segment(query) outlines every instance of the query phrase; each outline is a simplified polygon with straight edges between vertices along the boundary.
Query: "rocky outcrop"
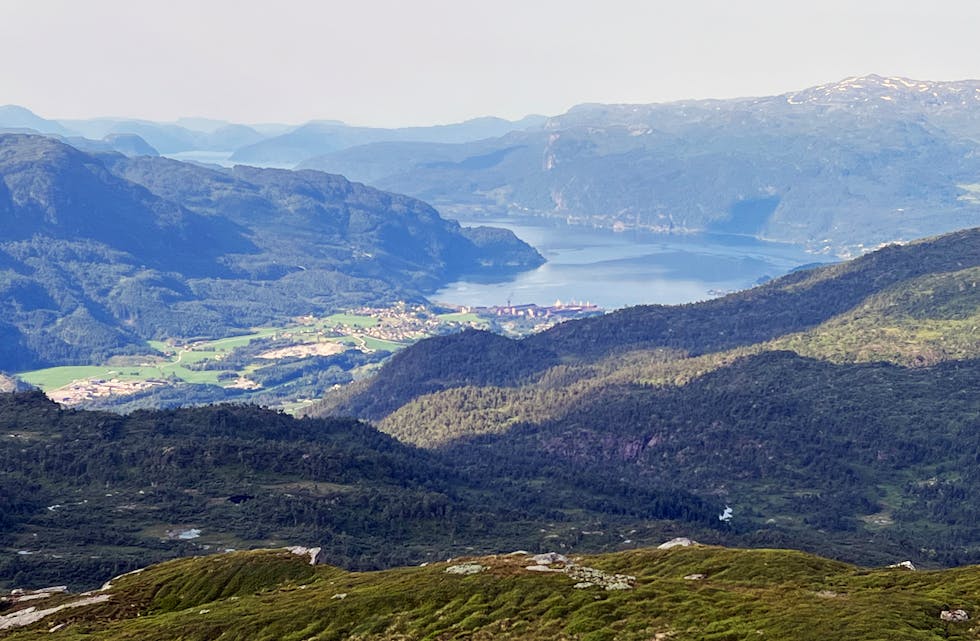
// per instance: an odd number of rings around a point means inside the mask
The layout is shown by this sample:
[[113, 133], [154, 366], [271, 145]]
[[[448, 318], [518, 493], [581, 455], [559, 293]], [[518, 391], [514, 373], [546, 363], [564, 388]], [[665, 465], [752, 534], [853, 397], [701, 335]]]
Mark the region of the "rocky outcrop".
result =
[[970, 620], [968, 613], [965, 610], [959, 609], [941, 611], [939, 618], [944, 621], [951, 622], [964, 622]]
[[533, 564], [525, 567], [525, 571], [561, 573], [576, 581], [574, 588], [583, 589], [598, 587], [608, 590], [625, 590], [634, 588], [636, 580], [634, 576], [607, 573], [595, 568], [579, 565], [567, 557], [557, 553], [552, 552], [531, 556]]
[[477, 574], [484, 571], [486, 567], [482, 565], [474, 563], [467, 563], [465, 564], [454, 565], [449, 567], [444, 571], [448, 574], [467, 575]]
[[[33, 606], [0, 617], [0, 630], [4, 630], [26, 626], [37, 622], [48, 616], [66, 609], [75, 608], [105, 602], [112, 597], [108, 594], [100, 594], [48, 608], [39, 609]], [[48, 596], [55, 593], [49, 593]]]
[[696, 541], [685, 537], [677, 537], [657, 546], [657, 549], [664, 550], [671, 549], [677, 547], [688, 547], [700, 544]]
[[321, 552], [322, 552], [321, 547], [308, 548], [301, 546], [291, 546], [284, 548], [288, 551], [299, 556], [308, 556], [310, 565], [315, 565], [324, 563]]

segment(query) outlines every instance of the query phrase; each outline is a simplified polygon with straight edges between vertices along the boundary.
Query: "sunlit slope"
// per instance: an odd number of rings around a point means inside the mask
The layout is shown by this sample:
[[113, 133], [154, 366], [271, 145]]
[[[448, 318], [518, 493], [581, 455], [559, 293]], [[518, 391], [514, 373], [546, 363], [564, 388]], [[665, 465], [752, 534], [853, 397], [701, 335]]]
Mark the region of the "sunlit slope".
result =
[[[420, 567], [361, 574], [305, 565], [307, 559], [278, 550], [174, 561], [114, 580], [109, 588], [84, 597], [64, 595], [29, 602], [38, 609], [76, 603], [29, 626], [0, 632], [10, 639], [186, 640], [243, 639], [255, 640], [562, 639], [642, 641], [664, 639], [892, 640], [973, 639], [973, 622], [946, 622], [941, 613], [962, 610], [972, 617], [980, 606], [980, 570], [974, 567], [934, 572], [911, 571], [903, 568], [864, 569], [796, 552], [779, 550], [743, 550], [696, 546], [666, 550], [649, 549], [550, 563], [543, 572], [526, 569], [537, 561], [524, 554], [464, 559]], [[28, 604], [22, 602], [0, 614], [0, 622], [8, 621]], [[79, 600], [94, 597], [106, 600], [78, 607]]]

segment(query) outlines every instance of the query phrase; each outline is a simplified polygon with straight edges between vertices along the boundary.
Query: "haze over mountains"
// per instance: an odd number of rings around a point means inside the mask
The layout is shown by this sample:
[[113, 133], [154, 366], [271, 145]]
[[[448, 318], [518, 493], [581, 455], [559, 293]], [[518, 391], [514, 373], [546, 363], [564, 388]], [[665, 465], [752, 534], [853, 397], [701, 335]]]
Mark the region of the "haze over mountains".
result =
[[166, 124], [120, 119], [54, 122], [14, 107], [0, 109], [0, 127], [25, 128], [62, 136], [80, 135], [101, 141], [114, 134], [139, 135], [158, 153], [225, 151], [233, 162], [320, 169], [384, 189], [420, 197], [451, 216], [494, 214], [547, 216], [608, 228], [680, 232], [711, 231], [741, 233], [799, 244], [835, 255], [854, 255], [883, 242], [911, 239], [976, 224], [980, 168], [980, 81], [932, 82], [869, 75], [771, 97], [632, 105], [583, 104], [555, 117], [530, 116], [517, 122], [484, 117], [452, 125], [390, 129], [354, 127], [333, 121], [315, 121], [296, 127], [256, 127], [193, 119]]
[[581, 105], [549, 120], [541, 131], [514, 132], [498, 139], [458, 145], [388, 143], [345, 150], [306, 161], [299, 166], [334, 171], [386, 188], [412, 194], [459, 215], [487, 212], [554, 216], [609, 228], [680, 232], [709, 231], [742, 233], [800, 244], [833, 254], [850, 255], [885, 241], [908, 240], [977, 223], [978, 219], [973, 185], [980, 171], [977, 136], [980, 119], [980, 82], [923, 82], [867, 76], [781, 96], [732, 100], [709, 100], [647, 105]]

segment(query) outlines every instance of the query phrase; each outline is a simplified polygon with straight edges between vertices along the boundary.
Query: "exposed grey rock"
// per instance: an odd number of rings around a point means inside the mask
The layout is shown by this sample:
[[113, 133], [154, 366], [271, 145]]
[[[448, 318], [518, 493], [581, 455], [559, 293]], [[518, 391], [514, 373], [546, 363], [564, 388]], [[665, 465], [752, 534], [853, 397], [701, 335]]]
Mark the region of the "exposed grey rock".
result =
[[955, 622], [964, 622], [969, 620], [970, 618], [967, 612], [961, 609], [956, 609], [954, 610], [943, 610], [940, 614], [940, 619], [944, 621]]
[[695, 574], [690, 574], [683, 577], [686, 580], [702, 580], [706, 578], [706, 575], [701, 573], [693, 573]]
[[50, 615], [66, 609], [75, 608], [104, 602], [110, 599], [112, 595], [103, 594], [69, 602], [52, 608], [38, 609], [33, 606], [4, 616], [0, 616], [0, 630], [15, 628], [30, 625], [37, 622]]
[[310, 565], [316, 565], [322, 562], [321, 547], [308, 548], [301, 546], [292, 546], [284, 548], [297, 556], [308, 556]]
[[906, 560], [899, 563], [894, 564], [887, 566], [889, 568], [904, 569], [912, 571], [916, 571], [916, 567], [914, 565], [911, 561]]
[[615, 581], [608, 583], [604, 586], [607, 591], [622, 590], [628, 590], [633, 588], [633, 585], [625, 581]]
[[485, 566], [474, 563], [470, 563], [466, 564], [461, 564], [448, 567], [445, 572], [449, 574], [470, 575], [479, 573], [485, 570]]
[[560, 572], [563, 570], [556, 568], [552, 568], [549, 566], [537, 564], [535, 565], [527, 566], [525, 569], [529, 571], [542, 572]]
[[534, 563], [538, 565], [550, 565], [554, 563], [560, 563], [567, 564], [569, 563], [569, 559], [563, 555], [553, 552], [535, 555], [533, 558]]
[[658, 546], [657, 549], [665, 550], [677, 547], [687, 547], [697, 545], [699, 545], [699, 543], [691, 539], [684, 537], [677, 537], [666, 542]]

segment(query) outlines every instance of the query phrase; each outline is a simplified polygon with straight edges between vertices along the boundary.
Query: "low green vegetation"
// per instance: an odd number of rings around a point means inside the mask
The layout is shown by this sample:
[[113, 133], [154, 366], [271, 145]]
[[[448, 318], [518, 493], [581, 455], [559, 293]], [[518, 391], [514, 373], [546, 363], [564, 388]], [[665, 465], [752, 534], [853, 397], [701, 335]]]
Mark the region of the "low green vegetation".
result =
[[[628, 577], [625, 589], [606, 590], [599, 586], [583, 586], [561, 569], [545, 572], [527, 570], [535, 562], [526, 554], [468, 558], [380, 572], [350, 573], [326, 566], [311, 567], [302, 556], [270, 550], [173, 561], [113, 580], [111, 587], [95, 594], [108, 596], [105, 601], [55, 612], [32, 626], [8, 631], [7, 638], [26, 641], [31, 639], [170, 640], [204, 641], [215, 639], [283, 640], [294, 639], [338, 640], [477, 639], [629, 641], [777, 639], [781, 640], [918, 641], [977, 638], [973, 620], [980, 606], [980, 568], [925, 572], [900, 568], [866, 569], [786, 550], [740, 550], [695, 545], [667, 550], [646, 549], [559, 561], [552, 568], [583, 567]], [[60, 595], [28, 603], [42, 608], [79, 601], [79, 596]], [[962, 609], [971, 620], [951, 623], [940, 616]], [[472, 567], [476, 574], [453, 574], [452, 568]], [[27, 602], [7, 608], [8, 617], [26, 606]]]

